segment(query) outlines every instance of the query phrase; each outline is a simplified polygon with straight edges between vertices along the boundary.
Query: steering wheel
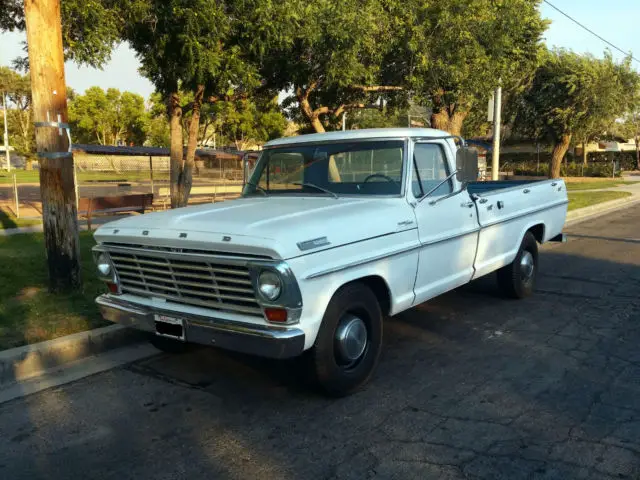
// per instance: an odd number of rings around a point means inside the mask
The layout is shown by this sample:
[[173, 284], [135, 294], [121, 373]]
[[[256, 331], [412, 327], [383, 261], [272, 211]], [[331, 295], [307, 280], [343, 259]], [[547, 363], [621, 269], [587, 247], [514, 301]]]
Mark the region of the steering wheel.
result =
[[376, 178], [382, 178], [393, 184], [397, 185], [399, 183], [398, 182], [384, 174], [376, 173], [377, 174], [372, 174], [366, 177], [363, 181], [363, 183], [368, 183], [369, 179]]

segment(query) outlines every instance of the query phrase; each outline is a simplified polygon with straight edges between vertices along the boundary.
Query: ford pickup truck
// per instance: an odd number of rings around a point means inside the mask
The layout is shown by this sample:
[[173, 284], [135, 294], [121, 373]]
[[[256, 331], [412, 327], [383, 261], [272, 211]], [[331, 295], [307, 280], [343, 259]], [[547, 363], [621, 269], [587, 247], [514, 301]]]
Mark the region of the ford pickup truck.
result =
[[94, 255], [99, 275], [109, 289], [96, 300], [105, 319], [149, 332], [152, 343], [165, 352], [182, 352], [190, 342], [273, 358], [301, 357], [318, 385], [330, 395], [347, 395], [366, 383], [374, 371], [381, 351], [384, 317], [392, 316], [494, 271], [499, 284], [507, 296], [520, 299], [532, 294], [538, 269], [538, 244], [565, 239], [562, 233], [567, 210], [567, 194], [563, 180], [477, 182], [477, 155], [460, 139], [438, 130], [413, 128], [359, 130], [282, 138], [266, 144], [239, 199], [130, 217], [101, 226], [95, 233]]

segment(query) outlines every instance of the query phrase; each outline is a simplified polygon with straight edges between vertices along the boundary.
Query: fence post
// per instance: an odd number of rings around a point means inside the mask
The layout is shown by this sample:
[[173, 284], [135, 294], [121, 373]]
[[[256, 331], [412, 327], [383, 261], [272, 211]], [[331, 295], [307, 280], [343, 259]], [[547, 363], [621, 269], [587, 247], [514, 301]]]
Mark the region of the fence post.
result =
[[154, 184], [153, 171], [152, 156], [149, 156], [150, 175], [151, 191], [152, 195], [154, 192]]
[[13, 174], [14, 195], [15, 200], [15, 204], [16, 218], [20, 218], [19, 207], [19, 201], [18, 190], [17, 185], [16, 174]]

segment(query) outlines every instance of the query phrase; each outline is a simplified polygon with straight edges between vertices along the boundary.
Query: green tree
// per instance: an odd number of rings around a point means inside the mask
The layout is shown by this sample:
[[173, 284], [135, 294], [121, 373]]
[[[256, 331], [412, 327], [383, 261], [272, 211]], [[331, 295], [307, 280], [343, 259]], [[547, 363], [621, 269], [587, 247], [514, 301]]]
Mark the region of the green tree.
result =
[[[166, 100], [170, 125], [171, 177], [171, 207], [186, 206], [190, 192], [203, 103], [234, 98], [259, 84], [257, 72], [248, 58], [249, 49], [264, 48], [264, 29], [247, 35], [247, 29], [256, 24], [261, 11], [259, 1], [238, 2], [205, 0], [149, 0], [132, 3], [122, 1], [126, 18], [124, 35], [141, 60], [143, 74], [148, 77]], [[183, 117], [188, 111], [189, 115], [186, 156], [183, 151], [184, 144], [182, 126]], [[190, 92], [192, 100], [186, 103], [180, 92]]]
[[501, 81], [505, 95], [521, 86], [535, 69], [542, 48], [541, 37], [547, 25], [538, 12], [540, 0], [454, 0], [425, 2], [421, 0], [392, 1], [391, 15], [397, 19], [389, 55], [395, 61], [390, 82], [404, 81], [417, 102], [431, 105], [433, 112], [431, 118], [431, 126], [459, 135], [465, 119], [474, 108], [484, 112], [491, 93]]
[[276, 97], [270, 100], [259, 100], [258, 102], [248, 99], [217, 103], [215, 114], [218, 120], [218, 129], [223, 136], [235, 145], [238, 150], [244, 150], [256, 144], [261, 144], [271, 139], [282, 136], [288, 122], [279, 108]]
[[517, 130], [534, 138], [550, 141], [554, 145], [550, 169], [550, 178], [559, 178], [562, 161], [575, 135], [581, 140], [602, 131], [607, 125], [612, 126], [616, 118], [621, 116], [628, 110], [630, 87], [637, 82], [637, 74], [632, 71], [629, 60], [616, 64], [609, 53], [602, 60], [564, 50], [554, 50], [545, 55], [545, 59], [536, 72], [529, 88], [521, 97], [515, 124]]
[[386, 62], [389, 40], [395, 34], [383, 0], [345, 0], [338, 2], [327, 0], [308, 2], [301, 0], [289, 0], [284, 2], [288, 17], [282, 23], [278, 40], [262, 58], [261, 71], [268, 85], [294, 93], [285, 106], [295, 105], [297, 115], [316, 132], [322, 132], [329, 128], [338, 128], [342, 112], [366, 107], [374, 102], [381, 94], [396, 95], [403, 89], [399, 86], [382, 83], [385, 68], [393, 68], [393, 63]]
[[8, 129], [10, 141], [10, 145], [14, 147], [16, 153], [25, 158], [27, 169], [31, 169], [32, 162], [35, 158], [35, 140], [33, 122], [31, 107], [31, 94], [30, 81], [28, 75], [22, 75], [7, 67], [0, 67], [0, 97], [5, 92], [8, 100], [7, 110]]
[[83, 95], [76, 95], [69, 103], [69, 120], [73, 124], [74, 136], [77, 143], [98, 143], [104, 145], [116, 145], [122, 142], [128, 144], [132, 143], [140, 145], [144, 142], [146, 125], [149, 118], [145, 109], [143, 96], [129, 92], [124, 92], [111, 88], [106, 91], [96, 86], [87, 89]]

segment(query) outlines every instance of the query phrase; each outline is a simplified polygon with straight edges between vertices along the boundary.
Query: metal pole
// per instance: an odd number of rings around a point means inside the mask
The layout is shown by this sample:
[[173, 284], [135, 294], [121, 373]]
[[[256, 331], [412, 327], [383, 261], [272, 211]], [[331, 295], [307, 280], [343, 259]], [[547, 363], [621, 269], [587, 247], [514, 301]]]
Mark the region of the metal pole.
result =
[[149, 156], [150, 175], [151, 191], [152, 195], [154, 192], [154, 184], [153, 171], [152, 156]]
[[500, 152], [501, 118], [501, 92], [502, 94], [501, 86], [498, 86], [495, 92], [494, 105], [494, 117], [493, 121], [494, 125], [492, 153], [492, 180], [499, 180], [499, 158]]
[[342, 117], [342, 130], [345, 131], [346, 131], [346, 111], [344, 111]]
[[10, 172], [11, 170], [10, 158], [8, 138], [8, 126], [7, 113], [6, 94], [7, 93], [3, 92], [3, 97], [4, 131], [4, 146], [6, 159], [7, 171]]
[[16, 218], [20, 218], [19, 207], [19, 201], [17, 183], [16, 176], [14, 173], [13, 175], [14, 192], [15, 204]]

